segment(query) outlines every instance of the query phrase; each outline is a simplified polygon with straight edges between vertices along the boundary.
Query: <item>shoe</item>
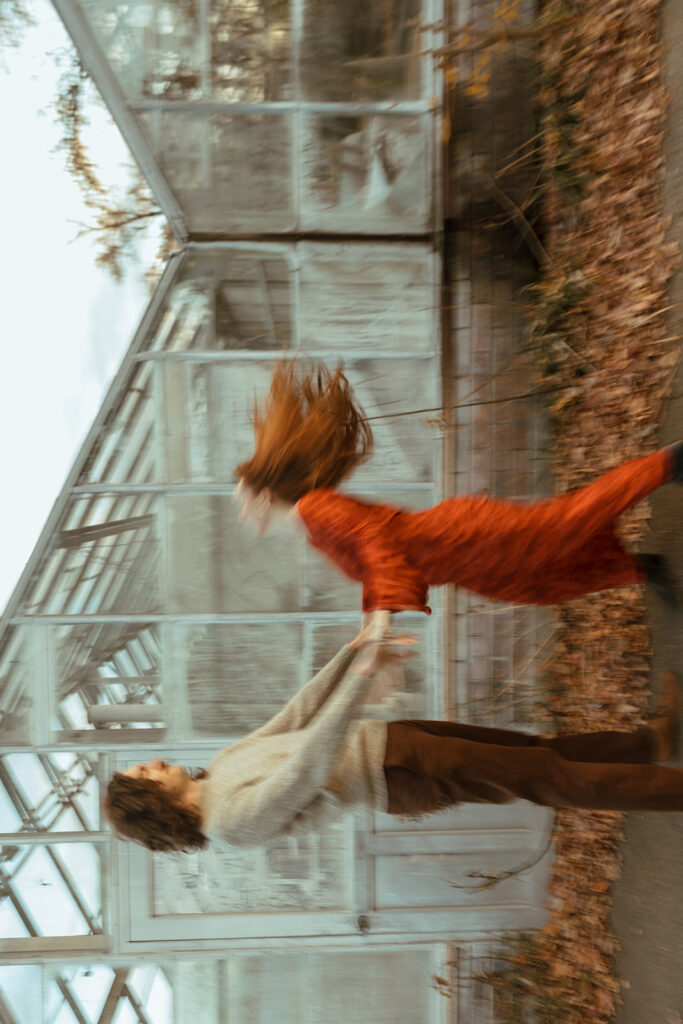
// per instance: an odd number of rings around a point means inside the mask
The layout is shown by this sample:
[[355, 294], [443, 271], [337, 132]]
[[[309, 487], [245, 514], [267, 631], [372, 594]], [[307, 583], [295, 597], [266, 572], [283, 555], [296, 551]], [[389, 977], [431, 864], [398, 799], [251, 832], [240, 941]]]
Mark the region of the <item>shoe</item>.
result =
[[664, 556], [657, 554], [644, 554], [636, 556], [646, 574], [646, 584], [660, 596], [671, 610], [678, 611], [681, 605], [680, 597], [677, 585], [670, 570], [669, 564]]
[[672, 480], [676, 482], [683, 483], [683, 441], [679, 440], [671, 445], [670, 448], [673, 458], [673, 467]]
[[665, 672], [662, 676], [658, 703], [649, 722], [649, 726], [656, 735], [655, 760], [659, 762], [671, 761], [676, 758], [680, 708], [680, 690], [678, 678], [673, 672]]

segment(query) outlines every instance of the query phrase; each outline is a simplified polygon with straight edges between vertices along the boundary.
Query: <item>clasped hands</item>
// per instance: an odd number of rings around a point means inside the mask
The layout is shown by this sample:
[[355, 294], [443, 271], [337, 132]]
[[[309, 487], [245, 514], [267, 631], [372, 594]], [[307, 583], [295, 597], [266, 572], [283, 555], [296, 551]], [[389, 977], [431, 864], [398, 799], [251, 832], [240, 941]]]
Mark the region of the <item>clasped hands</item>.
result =
[[[366, 703], [380, 703], [385, 698], [403, 689], [404, 679], [402, 664], [407, 658], [412, 657], [417, 653], [415, 649], [419, 643], [419, 638], [412, 634], [395, 634], [389, 626], [389, 613], [375, 613], [363, 627], [358, 635], [349, 645], [353, 649], [360, 651], [354, 667], [355, 671], [361, 675], [373, 677], [376, 681], [366, 699]], [[384, 619], [378, 624], [377, 618], [380, 614]]]

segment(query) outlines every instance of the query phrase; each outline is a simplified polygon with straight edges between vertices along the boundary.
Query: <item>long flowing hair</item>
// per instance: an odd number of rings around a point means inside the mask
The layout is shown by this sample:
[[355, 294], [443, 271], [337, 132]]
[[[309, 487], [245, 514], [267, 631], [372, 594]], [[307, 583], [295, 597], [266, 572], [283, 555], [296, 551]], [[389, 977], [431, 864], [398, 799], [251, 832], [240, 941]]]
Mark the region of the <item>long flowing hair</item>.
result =
[[317, 488], [336, 486], [372, 454], [373, 436], [364, 411], [355, 398], [341, 363], [332, 372], [323, 362], [303, 363], [293, 360], [279, 363], [273, 373], [269, 393], [263, 403], [255, 402], [253, 413], [255, 448], [253, 455], [237, 467], [236, 474], [257, 494], [266, 488], [283, 501], [294, 504], [306, 493]]
[[[209, 841], [201, 830], [201, 819], [198, 811], [180, 805], [171, 799], [158, 781], [146, 778], [133, 778], [123, 773], [115, 773], [109, 781], [104, 801], [105, 814], [119, 836], [136, 842], [155, 852], [187, 851], [204, 848]], [[206, 772], [203, 768], [190, 773], [193, 778], [205, 778]]]

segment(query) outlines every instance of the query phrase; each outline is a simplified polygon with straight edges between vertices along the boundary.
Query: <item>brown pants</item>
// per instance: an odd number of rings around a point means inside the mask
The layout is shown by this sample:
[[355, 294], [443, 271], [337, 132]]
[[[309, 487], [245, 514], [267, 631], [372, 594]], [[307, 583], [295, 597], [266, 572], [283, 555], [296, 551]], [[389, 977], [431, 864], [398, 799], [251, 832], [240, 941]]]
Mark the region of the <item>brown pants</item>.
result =
[[444, 721], [398, 721], [389, 723], [384, 768], [389, 794], [389, 813], [399, 815], [422, 815], [463, 802], [503, 803], [519, 798], [554, 808], [579, 808], [613, 810], [683, 810], [683, 770], [650, 764], [655, 748], [655, 734], [646, 726], [631, 732], [610, 731], [543, 737], [515, 731], [485, 728]]

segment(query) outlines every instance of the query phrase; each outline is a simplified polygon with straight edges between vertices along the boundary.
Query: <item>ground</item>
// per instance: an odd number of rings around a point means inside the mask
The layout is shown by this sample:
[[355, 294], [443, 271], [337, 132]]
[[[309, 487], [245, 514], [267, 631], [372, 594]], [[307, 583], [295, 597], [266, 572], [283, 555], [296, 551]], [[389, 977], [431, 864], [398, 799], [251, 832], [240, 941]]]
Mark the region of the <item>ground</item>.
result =
[[[614, 887], [613, 925], [622, 949], [617, 958], [617, 977], [623, 980], [622, 991], [623, 1004], [617, 1014], [617, 1024], [679, 1024], [683, 1018], [683, 972], [681, 968], [683, 930], [683, 815], [631, 813], [626, 820], [623, 873]], [[666, 0], [663, 6], [663, 36], [667, 49], [667, 84], [671, 99], [665, 146], [666, 167], [664, 193], [665, 212], [671, 217], [670, 236], [683, 244], [683, 6], [679, 0]], [[660, 490], [653, 499], [652, 529], [644, 548], [665, 552], [671, 560], [680, 586], [683, 590], [683, 532], [681, 525], [682, 489], [672, 486]], [[676, 617], [654, 598], [649, 603], [654, 653], [653, 662], [654, 687], [661, 670], [672, 667], [683, 677], [683, 629], [680, 612]], [[663, 442], [683, 438], [683, 363], [679, 365], [666, 409], [661, 435]], [[683, 271], [679, 270], [671, 283], [669, 320], [672, 336], [683, 337]]]

